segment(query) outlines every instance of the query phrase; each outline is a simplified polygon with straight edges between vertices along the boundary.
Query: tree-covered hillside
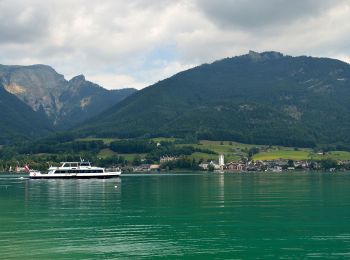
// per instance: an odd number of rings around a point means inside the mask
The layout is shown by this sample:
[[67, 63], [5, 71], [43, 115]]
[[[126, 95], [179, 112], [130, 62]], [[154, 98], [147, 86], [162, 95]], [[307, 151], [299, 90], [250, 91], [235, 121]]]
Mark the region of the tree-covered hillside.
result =
[[316, 144], [327, 144], [350, 145], [350, 65], [340, 61], [326, 58], [300, 57], [285, 56], [275, 52], [256, 53], [251, 51], [248, 55], [224, 59], [210, 64], [206, 64], [180, 73], [168, 79], [159, 82], [134, 94], [102, 114], [76, 129], [82, 135], [123, 137], [148, 136], [179, 136], [194, 135], [201, 139], [232, 140], [248, 143], [265, 144], [275, 144], [295, 146], [312, 146]]
[[29, 139], [41, 136], [47, 134], [52, 131], [52, 127], [43, 111], [35, 112], [28, 106], [21, 101], [15, 96], [9, 93], [0, 85], [0, 144], [4, 144], [11, 143], [17, 140]]
[[70, 128], [85, 120], [98, 114], [116, 104], [136, 91], [135, 89], [129, 88], [117, 90], [107, 90], [96, 84], [86, 80], [83, 75], [79, 75], [67, 82], [67, 89], [60, 93], [59, 100], [62, 104], [56, 120], [56, 127], [61, 130]]

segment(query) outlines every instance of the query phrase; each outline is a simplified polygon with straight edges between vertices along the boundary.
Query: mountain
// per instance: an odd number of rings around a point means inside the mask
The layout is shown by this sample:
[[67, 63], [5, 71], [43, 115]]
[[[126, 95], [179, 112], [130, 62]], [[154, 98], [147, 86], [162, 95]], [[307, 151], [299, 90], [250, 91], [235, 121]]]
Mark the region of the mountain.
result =
[[99, 114], [104, 110], [116, 104], [129, 95], [136, 91], [135, 89], [107, 90], [96, 84], [85, 80], [85, 77], [81, 75], [67, 81], [64, 76], [59, 74], [51, 67], [44, 65], [20, 66], [12, 66], [0, 65], [0, 82], [8, 92], [16, 96], [35, 111], [44, 111], [56, 129], [67, 129], [83, 121], [92, 116]]
[[0, 144], [10, 143], [17, 140], [21, 140], [25, 139], [38, 137], [52, 132], [52, 126], [46, 116], [43, 112], [35, 112], [27, 105], [21, 101], [15, 96], [7, 92], [1, 84], [0, 87]]
[[63, 104], [59, 112], [55, 123], [62, 128], [67, 128], [76, 125], [76, 124], [96, 115], [119, 102], [136, 91], [137, 90], [131, 88], [116, 90], [107, 90], [98, 85], [88, 81], [86, 81], [84, 75], [79, 75], [68, 81], [67, 88], [60, 93], [59, 103]]
[[350, 65], [341, 61], [327, 58], [316, 58], [303, 56], [297, 57], [287, 56], [277, 52], [269, 52], [259, 53], [251, 51], [249, 54], [220, 60], [210, 64], [205, 64], [177, 74], [135, 93], [97, 117], [96, 117], [75, 129], [82, 135], [127, 137], [144, 136], [179, 136], [194, 135], [202, 139], [229, 140], [261, 144], [275, 144], [295, 146], [313, 146], [317, 144], [329, 144], [350, 145]]

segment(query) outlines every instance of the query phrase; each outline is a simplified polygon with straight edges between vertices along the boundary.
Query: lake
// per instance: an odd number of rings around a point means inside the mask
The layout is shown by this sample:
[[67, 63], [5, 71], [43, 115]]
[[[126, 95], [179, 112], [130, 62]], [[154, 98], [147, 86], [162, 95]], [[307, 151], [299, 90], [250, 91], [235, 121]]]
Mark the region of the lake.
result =
[[119, 179], [99, 180], [37, 180], [21, 179], [17, 176], [0, 174], [0, 259], [84, 259], [173, 258], [221, 258], [240, 259], [263, 258], [350, 258], [350, 173], [342, 173], [232, 174], [205, 174], [190, 173], [182, 174], [126, 175]]

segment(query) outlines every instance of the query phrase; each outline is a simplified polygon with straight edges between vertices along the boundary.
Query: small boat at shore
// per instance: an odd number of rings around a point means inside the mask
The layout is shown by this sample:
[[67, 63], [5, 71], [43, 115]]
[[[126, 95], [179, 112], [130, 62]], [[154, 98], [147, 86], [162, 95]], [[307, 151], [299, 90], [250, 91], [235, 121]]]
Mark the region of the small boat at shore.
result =
[[35, 171], [31, 170], [29, 172], [29, 178], [34, 179], [71, 179], [100, 178], [108, 178], [119, 177], [121, 174], [121, 170], [117, 168], [108, 169], [97, 167], [92, 166], [90, 162], [86, 162], [82, 161], [83, 162], [61, 162], [61, 165], [57, 167], [50, 167], [47, 173], [43, 173], [39, 171]]

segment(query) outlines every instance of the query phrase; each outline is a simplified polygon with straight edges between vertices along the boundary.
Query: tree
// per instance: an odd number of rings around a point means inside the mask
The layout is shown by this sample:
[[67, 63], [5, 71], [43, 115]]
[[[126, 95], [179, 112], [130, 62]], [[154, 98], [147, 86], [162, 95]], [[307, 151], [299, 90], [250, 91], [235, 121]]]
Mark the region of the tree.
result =
[[141, 165], [141, 159], [140, 155], [136, 155], [133, 160], [132, 163], [133, 166], [137, 166]]
[[287, 163], [288, 167], [294, 167], [294, 161], [292, 160], [288, 160], [288, 165]]
[[328, 159], [321, 160], [321, 165], [322, 169], [329, 170], [327, 169], [336, 168], [338, 167], [338, 165], [337, 161], [328, 158]]
[[146, 153], [151, 152], [151, 151], [156, 149], [156, 145], [153, 141], [138, 139], [130, 139], [128, 140], [121, 140], [115, 141], [110, 143], [110, 149], [115, 152], [122, 153], [128, 153], [126, 154], [135, 153]]
[[256, 147], [253, 147], [249, 149], [248, 154], [249, 159], [251, 159], [255, 154], [259, 153], [260, 149]]
[[208, 171], [212, 171], [210, 172], [214, 171], [215, 168], [214, 167], [212, 164], [209, 164], [208, 167]]

